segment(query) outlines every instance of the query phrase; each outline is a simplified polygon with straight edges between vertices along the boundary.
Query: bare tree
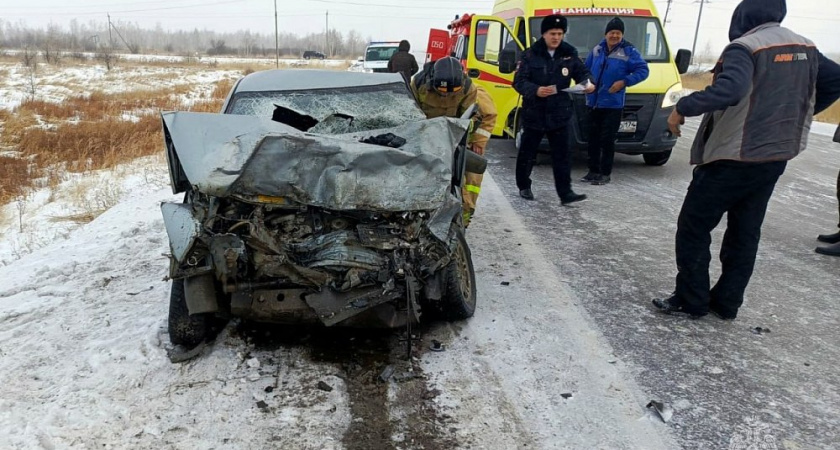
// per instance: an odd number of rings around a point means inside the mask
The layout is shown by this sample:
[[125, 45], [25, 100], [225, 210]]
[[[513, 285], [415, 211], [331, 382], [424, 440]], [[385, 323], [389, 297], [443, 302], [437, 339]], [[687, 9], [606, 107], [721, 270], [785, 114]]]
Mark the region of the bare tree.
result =
[[96, 59], [102, 62], [106, 65], [106, 69], [109, 71], [116, 66], [118, 59], [118, 55], [114, 53], [113, 48], [109, 46], [102, 46], [99, 51], [96, 55]]
[[32, 49], [27, 45], [20, 54], [22, 64], [26, 67], [31, 68], [34, 72], [37, 68], [37, 51]]

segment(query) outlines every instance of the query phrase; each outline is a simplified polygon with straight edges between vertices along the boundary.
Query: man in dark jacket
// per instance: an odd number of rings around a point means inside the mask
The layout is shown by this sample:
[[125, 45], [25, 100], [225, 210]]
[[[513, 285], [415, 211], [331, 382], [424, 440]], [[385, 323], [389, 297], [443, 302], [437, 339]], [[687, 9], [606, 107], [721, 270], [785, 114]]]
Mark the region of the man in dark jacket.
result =
[[[787, 13], [785, 0], [743, 0], [733, 14], [729, 35], [731, 42], [725, 49], [714, 70], [713, 84], [704, 90], [681, 99], [668, 120], [670, 130], [678, 136], [685, 116], [705, 115], [699, 127], [691, 151], [691, 164], [697, 164], [679, 216], [676, 238], [677, 288], [669, 298], [653, 300], [654, 305], [665, 313], [682, 313], [698, 318], [710, 312], [727, 321], [736, 317], [754, 268], [762, 224], [771, 194], [788, 161], [805, 149], [815, 104], [825, 107], [835, 100], [827, 90], [818, 90], [817, 86], [834, 89], [840, 86], [825, 86], [820, 79], [826, 74], [820, 68], [820, 54], [811, 41], [779, 25]], [[725, 212], [727, 225], [720, 252], [721, 276], [711, 290], [709, 273], [711, 234]]]
[[[817, 247], [815, 251], [818, 253], [830, 256], [840, 256], [840, 232], [838, 232], [833, 234], [819, 235], [817, 239], [821, 242], [832, 244], [827, 246]], [[840, 206], [840, 172], [838, 176], [836, 188], [836, 193], [838, 202], [838, 206]], [[833, 138], [834, 142], [840, 143], [840, 125], [838, 125]], [[840, 77], [840, 68], [838, 68], [836, 76]], [[840, 227], [840, 222], [837, 226]]]
[[626, 88], [644, 81], [649, 75], [648, 65], [634, 46], [624, 39], [624, 23], [618, 16], [608, 22], [605, 31], [605, 39], [591, 50], [585, 61], [586, 68], [593, 74], [596, 92], [586, 96], [589, 113], [590, 130], [588, 144], [588, 160], [589, 172], [580, 180], [597, 185], [610, 183], [614, 157], [615, 141], [620, 124], [625, 101]]
[[415, 58], [409, 52], [410, 48], [410, 44], [406, 39], [399, 42], [398, 51], [393, 54], [389, 60], [387, 66], [388, 71], [392, 73], [402, 73], [406, 80], [410, 80], [412, 76], [418, 72], [419, 68]]
[[516, 181], [521, 196], [527, 200], [534, 200], [530, 177], [538, 148], [543, 137], [547, 135], [552, 154], [555, 187], [563, 206], [583, 200], [587, 196], [573, 192], [571, 185], [571, 155], [569, 151], [568, 123], [572, 113], [572, 104], [570, 96], [561, 90], [568, 88], [573, 80], [577, 83], [589, 83], [586, 93], [594, 91], [594, 86], [590, 82], [590, 74], [579, 57], [575, 48], [563, 40], [567, 26], [567, 19], [561, 15], [549, 15], [542, 20], [541, 27], [542, 37], [522, 54], [513, 83], [514, 89], [523, 96], [522, 119], [523, 132], [517, 158]]
[[[840, 66], [832, 61], [821, 55], [820, 64], [820, 79], [817, 85], [817, 90], [820, 91], [830, 90], [833, 85], [835, 91], [835, 97], [839, 95], [836, 91], [840, 90]], [[840, 256], [840, 231], [832, 234], [818, 235], [818, 241], [828, 243], [833, 245], [819, 247], [814, 250], [818, 253], [831, 256]], [[838, 173], [836, 192], [838, 203], [840, 207], [840, 173]], [[840, 126], [839, 124], [833, 139], [833, 141], [840, 143]], [[814, 109], [823, 109], [830, 105], [823, 105], [817, 104]], [[837, 226], [840, 227], [840, 222]]]

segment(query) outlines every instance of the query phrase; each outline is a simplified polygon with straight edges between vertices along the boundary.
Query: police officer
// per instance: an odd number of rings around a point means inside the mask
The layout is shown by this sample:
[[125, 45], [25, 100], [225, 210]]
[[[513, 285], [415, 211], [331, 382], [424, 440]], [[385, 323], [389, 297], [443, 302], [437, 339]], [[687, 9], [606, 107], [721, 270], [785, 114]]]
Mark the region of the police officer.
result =
[[522, 121], [523, 133], [517, 158], [516, 181], [521, 196], [527, 200], [534, 200], [530, 177], [538, 148], [543, 136], [547, 136], [552, 153], [555, 187], [563, 206], [586, 199], [586, 195], [574, 193], [571, 187], [571, 155], [569, 149], [568, 123], [572, 113], [572, 101], [569, 95], [561, 90], [569, 87], [572, 80], [580, 84], [587, 84], [586, 93], [594, 92], [594, 86], [590, 81], [590, 73], [578, 56], [575, 47], [563, 41], [567, 26], [567, 19], [561, 15], [548, 15], [541, 21], [542, 37], [522, 54], [513, 83], [514, 89], [523, 96]]
[[[491, 98], [483, 88], [471, 82], [469, 78], [465, 77], [459, 60], [453, 57], [444, 57], [433, 64], [427, 64], [422, 71], [415, 76], [411, 84], [412, 90], [427, 118], [433, 118], [442, 116], [459, 117], [473, 104], [477, 105], [477, 117], [468, 140], [468, 148], [479, 155], [484, 155], [484, 150], [495, 126], [497, 113]], [[475, 211], [483, 175], [467, 172], [465, 176], [463, 213], [464, 225], [468, 225]]]

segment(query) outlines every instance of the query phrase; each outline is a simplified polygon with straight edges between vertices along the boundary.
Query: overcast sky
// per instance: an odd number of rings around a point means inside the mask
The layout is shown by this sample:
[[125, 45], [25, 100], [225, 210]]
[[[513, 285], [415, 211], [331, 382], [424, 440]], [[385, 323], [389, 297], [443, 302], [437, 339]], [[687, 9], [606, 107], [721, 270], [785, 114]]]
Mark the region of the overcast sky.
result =
[[[23, 21], [30, 26], [43, 27], [51, 22], [66, 27], [73, 18], [84, 24], [91, 20], [104, 21], [108, 12], [114, 20], [134, 22], [143, 27], [153, 28], [158, 24], [170, 30], [199, 28], [226, 31], [245, 29], [266, 34], [274, 34], [274, 0], [30, 0], [24, 1], [0, 0], [0, 19], [13, 22]], [[414, 51], [425, 49], [429, 28], [443, 28], [456, 14], [471, 13], [490, 14], [494, 1], [487, 0], [277, 0], [280, 30], [301, 34], [323, 31], [329, 10], [329, 26], [343, 32], [355, 29], [365, 38], [380, 40], [410, 39]], [[790, 0], [788, 4], [788, 14], [784, 25], [812, 39], [824, 53], [840, 53], [837, 29], [840, 25], [840, 0]], [[711, 0], [704, 5], [696, 52], [702, 53], [708, 41], [716, 55], [728, 42], [727, 33], [730, 17], [739, 0]], [[665, 30], [673, 47], [691, 49], [700, 3], [693, 0], [673, 0]], [[667, 1], [655, 1], [661, 16], [665, 15]]]

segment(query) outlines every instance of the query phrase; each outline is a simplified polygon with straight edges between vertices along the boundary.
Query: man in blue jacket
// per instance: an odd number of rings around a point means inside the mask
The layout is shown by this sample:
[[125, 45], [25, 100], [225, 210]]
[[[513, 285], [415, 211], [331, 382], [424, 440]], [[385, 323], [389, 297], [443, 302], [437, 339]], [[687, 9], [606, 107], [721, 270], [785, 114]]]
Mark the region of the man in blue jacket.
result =
[[[754, 268], [762, 224], [772, 192], [787, 163], [805, 149], [813, 115], [836, 101], [840, 82], [826, 82], [831, 62], [822, 56], [811, 41], [779, 25], [787, 13], [785, 0], [743, 0], [733, 14], [729, 34], [731, 43], [726, 47], [715, 68], [712, 86], [680, 100], [668, 120], [670, 131], [678, 136], [685, 116], [704, 115], [691, 149], [691, 164], [697, 164], [678, 219], [676, 239], [677, 274], [675, 291], [669, 298], [653, 300], [654, 306], [666, 313], [678, 313], [699, 317], [711, 312], [723, 320], [735, 319]], [[709, 275], [711, 232], [720, 222], [727, 213], [727, 225], [720, 250], [721, 276], [710, 290]]]
[[649, 75], [648, 65], [634, 46], [624, 39], [624, 23], [618, 16], [608, 22], [602, 42], [591, 50], [584, 63], [593, 76], [597, 91], [586, 96], [589, 115], [590, 130], [588, 144], [588, 160], [589, 172], [580, 180], [597, 185], [610, 183], [614, 158], [615, 142], [624, 107], [626, 88], [644, 81]]
[[[572, 114], [572, 104], [570, 96], [561, 90], [568, 88], [573, 80], [577, 83], [589, 83], [590, 74], [579, 57], [575, 47], [563, 41], [567, 27], [567, 19], [561, 15], [548, 15], [541, 22], [541, 38], [522, 54], [513, 82], [514, 89], [523, 97], [522, 120], [523, 133], [516, 163], [516, 181], [520, 196], [527, 200], [534, 200], [530, 177], [537, 151], [543, 136], [547, 136], [552, 154], [555, 188], [563, 206], [586, 199], [586, 195], [574, 193], [571, 186], [571, 154], [569, 150], [568, 122]], [[592, 92], [595, 87], [590, 84], [587, 92]]]

